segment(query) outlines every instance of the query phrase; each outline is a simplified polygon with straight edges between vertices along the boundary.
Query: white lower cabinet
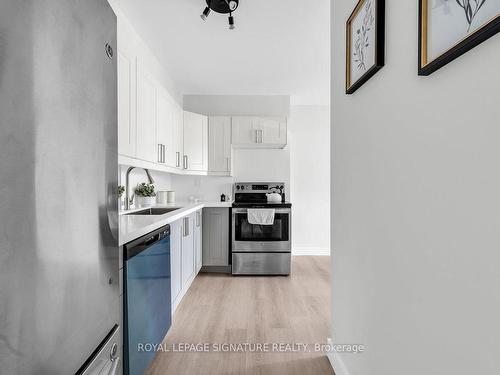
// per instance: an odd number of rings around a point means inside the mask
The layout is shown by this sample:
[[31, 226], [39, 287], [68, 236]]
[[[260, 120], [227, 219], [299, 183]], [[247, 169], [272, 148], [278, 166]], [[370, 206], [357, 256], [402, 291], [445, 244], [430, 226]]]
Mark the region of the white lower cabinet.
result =
[[187, 287], [191, 280], [194, 276], [195, 270], [195, 252], [194, 250], [193, 215], [190, 215], [183, 218], [183, 227], [182, 252], [182, 281], [183, 287]]
[[171, 244], [171, 278], [172, 312], [174, 312], [191, 285], [201, 268], [202, 217], [201, 210], [200, 210], [170, 224], [171, 230], [170, 242]]
[[172, 311], [174, 311], [180, 301], [181, 297], [182, 285], [182, 246], [183, 236], [182, 219], [177, 221], [170, 224], [171, 232], [170, 236], [171, 270], [171, 289]]

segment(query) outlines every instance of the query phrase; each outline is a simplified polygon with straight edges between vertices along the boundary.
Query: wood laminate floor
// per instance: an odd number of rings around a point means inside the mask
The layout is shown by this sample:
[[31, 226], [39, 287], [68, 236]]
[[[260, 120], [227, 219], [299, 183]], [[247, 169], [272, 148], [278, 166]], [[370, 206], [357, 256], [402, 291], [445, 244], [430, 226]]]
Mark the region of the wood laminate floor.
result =
[[[330, 257], [293, 257], [291, 277], [235, 277], [217, 274], [199, 274], [179, 306], [173, 318], [173, 324], [162, 347], [171, 351], [159, 352], [147, 375], [224, 375], [228, 374], [261, 375], [311, 375], [334, 374], [324, 352], [316, 352], [314, 345], [318, 343], [326, 344], [326, 339], [330, 334]], [[271, 351], [273, 343], [291, 344], [296, 343], [308, 344], [308, 351], [292, 352], [239, 352], [239, 347], [233, 347], [234, 352], [215, 352], [213, 347], [222, 348], [221, 344], [268, 344]], [[179, 345], [186, 344], [207, 344], [211, 349], [207, 352], [199, 352], [182, 349]]]

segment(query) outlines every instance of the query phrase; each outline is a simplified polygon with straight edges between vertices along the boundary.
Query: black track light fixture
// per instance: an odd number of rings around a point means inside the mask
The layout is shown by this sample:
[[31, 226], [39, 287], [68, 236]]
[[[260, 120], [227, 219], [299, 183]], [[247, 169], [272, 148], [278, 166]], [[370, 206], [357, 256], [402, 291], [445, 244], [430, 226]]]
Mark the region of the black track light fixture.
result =
[[206, 7], [202, 14], [200, 15], [202, 16], [200, 16], [203, 21], [206, 21], [211, 11], [209, 7]]
[[231, 30], [235, 29], [235, 23], [234, 18], [232, 14], [239, 6], [239, 0], [206, 0], [207, 6], [203, 12], [200, 17], [205, 21], [206, 21], [209, 15], [212, 11], [222, 14], [229, 14], [229, 29]]

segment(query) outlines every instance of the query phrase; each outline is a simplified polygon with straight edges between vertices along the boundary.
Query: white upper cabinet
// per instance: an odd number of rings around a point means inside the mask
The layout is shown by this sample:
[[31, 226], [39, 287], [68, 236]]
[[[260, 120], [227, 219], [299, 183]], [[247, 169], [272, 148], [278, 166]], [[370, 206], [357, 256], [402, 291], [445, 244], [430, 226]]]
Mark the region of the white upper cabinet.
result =
[[263, 117], [260, 119], [262, 132], [260, 135], [260, 143], [267, 145], [274, 145], [278, 147], [284, 147], [287, 143], [287, 122], [286, 118], [282, 117]]
[[157, 163], [159, 154], [156, 139], [156, 83], [154, 77], [148, 72], [137, 62], [137, 148], [136, 153], [138, 158], [150, 162]]
[[231, 117], [225, 116], [211, 116], [209, 119], [208, 135], [209, 139], [208, 143], [209, 157], [209, 174], [213, 175], [230, 176], [232, 171], [232, 157], [231, 134]]
[[193, 172], [208, 172], [208, 118], [209, 117], [194, 113], [184, 111], [184, 149], [183, 166], [185, 170]]
[[174, 141], [174, 109], [172, 101], [169, 94], [162, 86], [158, 86], [156, 98], [157, 100], [156, 106], [157, 114], [156, 118], [157, 122], [156, 126], [158, 154], [158, 163], [167, 165], [175, 168]]
[[236, 116], [232, 118], [232, 143], [235, 147], [242, 146], [256, 145], [258, 140], [258, 132], [260, 128], [260, 119], [257, 117], [246, 117]]
[[173, 148], [175, 161], [174, 162], [174, 167], [181, 169], [183, 169], [183, 165], [182, 161], [184, 153], [184, 112], [181, 106], [175, 103], [174, 115]]
[[232, 118], [232, 142], [234, 147], [241, 148], [284, 148], [287, 143], [287, 122], [285, 117], [251, 117], [237, 116]]
[[135, 59], [129, 56], [118, 48], [117, 66], [118, 84], [118, 150], [119, 154], [131, 157], [136, 157], [136, 132], [135, 111], [133, 91], [133, 83], [135, 83]]

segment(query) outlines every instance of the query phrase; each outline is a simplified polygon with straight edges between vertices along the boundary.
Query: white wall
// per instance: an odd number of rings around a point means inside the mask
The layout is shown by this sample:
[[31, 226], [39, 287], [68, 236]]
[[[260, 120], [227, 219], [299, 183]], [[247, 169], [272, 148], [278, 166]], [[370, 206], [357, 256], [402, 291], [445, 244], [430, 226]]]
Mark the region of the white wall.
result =
[[379, 73], [352, 96], [344, 95], [345, 22], [356, 3], [349, 0], [332, 1], [332, 78], [332, 110], [333, 256], [332, 275], [333, 337], [336, 342], [366, 344], [365, 354], [341, 356], [350, 375], [467, 375], [472, 374], [495, 375], [500, 373], [499, 317], [500, 313], [500, 173], [500, 123], [499, 86], [500, 34], [428, 77], [417, 77], [417, 1], [387, 1], [387, 64]]
[[179, 175], [171, 174], [172, 182], [172, 189], [176, 191], [176, 197], [177, 201], [188, 201], [191, 197], [206, 201], [220, 201], [221, 194], [229, 195], [232, 194], [232, 189], [233, 177], [195, 176]]
[[285, 182], [287, 187], [286, 194], [288, 195], [290, 191], [290, 158], [291, 148], [289, 144], [285, 149], [240, 149], [234, 150], [234, 173], [235, 181], [246, 182]]
[[292, 222], [293, 230], [293, 254], [298, 255], [330, 255], [330, 106], [292, 106], [290, 119], [288, 123], [289, 143], [292, 151], [290, 155], [290, 185], [294, 214]]

